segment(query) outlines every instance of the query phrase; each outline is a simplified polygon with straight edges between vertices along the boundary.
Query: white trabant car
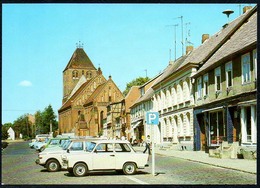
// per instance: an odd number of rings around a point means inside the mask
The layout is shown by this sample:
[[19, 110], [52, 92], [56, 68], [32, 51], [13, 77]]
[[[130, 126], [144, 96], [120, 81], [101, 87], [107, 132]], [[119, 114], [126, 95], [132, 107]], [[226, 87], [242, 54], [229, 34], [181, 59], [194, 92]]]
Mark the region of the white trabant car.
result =
[[123, 171], [127, 175], [131, 175], [136, 173], [137, 169], [143, 169], [148, 166], [148, 159], [149, 155], [141, 152], [136, 152], [132, 147], [129, 141], [123, 140], [99, 140], [95, 141], [92, 141], [86, 149], [86, 152], [81, 152], [76, 155], [72, 155], [69, 153], [63, 155], [62, 158], [63, 162], [63, 166], [67, 166], [68, 173], [72, 173], [77, 177], [84, 176], [89, 171], [99, 171], [110, 170]]
[[86, 149], [92, 141], [99, 139], [99, 138], [90, 138], [88, 139], [75, 139], [67, 140], [65, 144], [59, 149], [55, 148], [55, 149], [46, 149], [38, 154], [38, 158], [36, 159], [35, 163], [42, 166], [48, 170], [50, 172], [55, 172], [65, 168], [66, 170], [66, 166], [63, 166], [62, 163], [62, 154], [67, 153], [72, 155], [76, 155], [78, 154], [86, 151]]

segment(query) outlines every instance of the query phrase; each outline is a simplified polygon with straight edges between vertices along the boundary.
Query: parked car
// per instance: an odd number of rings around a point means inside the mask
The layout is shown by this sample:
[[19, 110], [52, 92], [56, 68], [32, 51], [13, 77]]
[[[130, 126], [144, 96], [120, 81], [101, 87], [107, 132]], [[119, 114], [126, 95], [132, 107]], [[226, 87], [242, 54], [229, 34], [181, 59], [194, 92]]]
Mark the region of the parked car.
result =
[[140, 152], [136, 152], [131, 145], [129, 141], [123, 140], [98, 140], [96, 141], [92, 141], [87, 148], [85, 152], [81, 152], [76, 155], [72, 155], [68, 153], [62, 155], [62, 163], [64, 167], [67, 167], [68, 172], [72, 173], [76, 176], [80, 177], [85, 175], [89, 171], [111, 170], [122, 171], [127, 175], [131, 175], [136, 173], [137, 169], [143, 169], [148, 166], [148, 154]]
[[34, 142], [34, 149], [37, 149], [35, 150], [40, 151], [42, 147], [48, 143], [49, 139], [50, 138], [45, 138], [44, 140], [36, 142], [35, 144]]
[[62, 140], [61, 144], [59, 145], [52, 145], [52, 147], [45, 147], [44, 151], [48, 152], [49, 151], [54, 151], [63, 150], [63, 149], [65, 146], [66, 145], [70, 143], [72, 141], [69, 141], [73, 139], [68, 139], [66, 140]]
[[43, 142], [36, 145], [35, 148], [38, 151], [42, 151], [46, 148], [58, 146], [62, 144], [65, 140], [69, 140], [69, 138], [67, 137], [57, 137], [59, 138], [55, 137], [57, 138], [52, 138], [48, 140], [46, 141], [48, 142]]
[[76, 155], [81, 152], [85, 152], [88, 145], [93, 141], [99, 139], [97, 138], [91, 138], [87, 139], [72, 139], [67, 142], [63, 145], [62, 149], [54, 150], [56, 149], [47, 149], [43, 151], [38, 154], [38, 157], [35, 162], [40, 165], [47, 169], [50, 172], [55, 172], [65, 168], [66, 169], [62, 164], [62, 157], [61, 159], [62, 154], [69, 152], [70, 154], [75, 155]]
[[31, 148], [35, 148], [35, 144], [38, 144], [40, 142], [44, 142], [45, 139], [50, 137], [50, 135], [48, 134], [38, 134], [40, 135], [36, 135], [35, 139], [32, 139], [32, 142], [29, 143], [29, 147]]

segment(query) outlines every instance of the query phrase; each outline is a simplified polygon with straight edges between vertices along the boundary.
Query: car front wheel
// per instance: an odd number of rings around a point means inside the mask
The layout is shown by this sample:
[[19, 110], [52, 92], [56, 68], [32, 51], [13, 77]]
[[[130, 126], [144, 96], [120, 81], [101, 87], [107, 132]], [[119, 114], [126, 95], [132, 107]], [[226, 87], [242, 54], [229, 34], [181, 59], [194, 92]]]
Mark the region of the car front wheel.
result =
[[88, 171], [87, 166], [83, 163], [80, 163], [76, 164], [73, 168], [73, 173], [75, 176], [80, 177], [84, 176], [87, 172]]
[[136, 166], [135, 163], [129, 162], [127, 163], [125, 163], [123, 167], [123, 170], [124, 174], [128, 175], [132, 175], [135, 174], [136, 170]]
[[55, 172], [60, 170], [60, 165], [58, 161], [53, 159], [51, 160], [49, 160], [46, 165], [48, 171], [51, 172]]

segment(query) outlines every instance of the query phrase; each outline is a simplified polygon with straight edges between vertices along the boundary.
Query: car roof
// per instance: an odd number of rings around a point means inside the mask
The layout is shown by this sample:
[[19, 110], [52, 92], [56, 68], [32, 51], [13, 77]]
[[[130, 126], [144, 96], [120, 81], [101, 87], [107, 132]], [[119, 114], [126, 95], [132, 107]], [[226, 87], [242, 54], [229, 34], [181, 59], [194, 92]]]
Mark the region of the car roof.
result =
[[54, 138], [50, 138], [50, 140], [55, 140], [55, 139], [59, 140], [66, 139], [64, 140], [69, 140], [71, 138], [65, 137], [56, 137]]
[[96, 140], [92, 142], [99, 143], [131, 143], [127, 140], [106, 140], [108, 139], [104, 140], [105, 139], [101, 140]]
[[69, 139], [74, 142], [81, 141], [92, 141], [103, 140], [105, 139], [97, 138], [72, 138], [74, 139]]

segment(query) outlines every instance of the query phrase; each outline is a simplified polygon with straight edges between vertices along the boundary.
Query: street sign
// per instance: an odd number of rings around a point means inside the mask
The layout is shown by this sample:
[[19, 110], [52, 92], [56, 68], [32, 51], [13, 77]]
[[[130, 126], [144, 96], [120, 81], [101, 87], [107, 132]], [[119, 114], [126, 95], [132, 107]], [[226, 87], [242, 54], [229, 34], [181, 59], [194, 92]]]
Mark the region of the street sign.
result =
[[146, 124], [149, 125], [154, 125], [153, 127], [152, 142], [152, 173], [154, 177], [155, 175], [155, 149], [154, 145], [155, 141], [155, 125], [158, 125], [159, 123], [159, 113], [157, 112], [147, 112], [146, 115]]
[[150, 125], [158, 125], [159, 123], [159, 113], [157, 112], [147, 112], [146, 115], [146, 123]]

